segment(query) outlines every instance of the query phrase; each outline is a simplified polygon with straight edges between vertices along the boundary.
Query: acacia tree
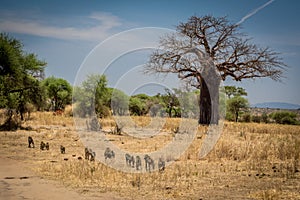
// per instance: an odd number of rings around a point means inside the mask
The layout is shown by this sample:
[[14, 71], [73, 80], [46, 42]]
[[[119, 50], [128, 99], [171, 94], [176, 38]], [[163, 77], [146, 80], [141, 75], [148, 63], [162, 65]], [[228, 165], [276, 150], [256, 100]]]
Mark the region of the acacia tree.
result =
[[68, 82], [67, 80], [60, 78], [56, 78], [52, 76], [47, 78], [42, 81], [42, 86], [45, 87], [48, 98], [51, 100], [51, 106], [53, 111], [59, 110], [60, 109], [64, 109], [64, 108], [66, 105], [71, 103], [72, 91], [72, 87]]
[[230, 97], [241, 96], [247, 96], [247, 93], [244, 88], [232, 86], [225, 86], [224, 89], [225, 87], [225, 92], [228, 99], [232, 98]]
[[0, 108], [4, 108], [8, 110], [7, 115], [8, 118], [4, 124], [0, 128], [1, 129], [11, 129], [16, 128], [20, 125], [16, 121], [12, 120], [13, 115], [16, 116], [20, 113], [20, 119], [23, 120], [24, 118], [23, 114], [25, 113], [26, 109], [26, 105], [31, 104], [38, 106], [42, 103], [42, 99], [43, 93], [40, 87], [39, 82], [44, 76], [44, 66], [47, 64], [43, 61], [39, 60], [35, 54], [24, 52], [22, 43], [18, 40], [4, 33], [0, 33]]
[[229, 77], [236, 81], [240, 81], [243, 79], [268, 77], [276, 81], [282, 77], [283, 70], [286, 66], [282, 61], [278, 53], [268, 47], [260, 47], [251, 43], [250, 39], [240, 31], [240, 25], [232, 23], [225, 17], [202, 16], [204, 17], [191, 16], [187, 22], [181, 23], [176, 27], [177, 33], [169, 34], [161, 38], [160, 43], [160, 48], [152, 54], [148, 63], [144, 69], [145, 73], [176, 73], [180, 79], [185, 80], [188, 84], [197, 88], [200, 90], [199, 105], [200, 109], [199, 124], [217, 124], [219, 119], [218, 109], [219, 103], [219, 86], [221, 81]]
[[111, 95], [112, 92], [107, 87], [107, 80], [105, 75], [95, 74], [90, 74], [92, 75], [88, 75], [87, 79], [80, 85], [82, 86], [75, 87], [73, 93], [73, 103], [74, 103], [78, 104], [75, 107], [75, 114], [78, 116], [83, 117], [87, 115], [88, 116], [94, 116], [94, 110], [96, 114], [101, 117], [103, 116], [107, 116], [108, 114], [109, 99]]
[[229, 112], [230, 112], [234, 115], [234, 119], [236, 123], [237, 122], [241, 111], [247, 109], [249, 106], [248, 100], [241, 96], [237, 95], [227, 101], [227, 105]]

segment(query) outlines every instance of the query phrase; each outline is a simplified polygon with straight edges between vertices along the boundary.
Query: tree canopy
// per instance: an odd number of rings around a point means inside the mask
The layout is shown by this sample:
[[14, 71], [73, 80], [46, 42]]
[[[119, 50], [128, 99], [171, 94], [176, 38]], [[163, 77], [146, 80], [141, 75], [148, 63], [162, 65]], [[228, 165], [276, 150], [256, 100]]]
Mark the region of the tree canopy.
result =
[[208, 15], [202, 17], [194, 16], [190, 17], [187, 22], [180, 23], [176, 28], [177, 32], [162, 37], [160, 41], [160, 48], [151, 55], [149, 62], [144, 69], [145, 73], [176, 73], [180, 79], [185, 80], [188, 84], [201, 90], [199, 104], [200, 108], [199, 123], [203, 124], [218, 123], [218, 89], [221, 79], [224, 80], [229, 77], [236, 81], [240, 81], [244, 79], [249, 79], [267, 77], [277, 81], [281, 79], [286, 66], [277, 52], [268, 47], [261, 47], [252, 43], [248, 36], [240, 31], [240, 24], [236, 24], [230, 23], [227, 17], [215, 17]]
[[52, 76], [47, 78], [42, 81], [42, 86], [46, 89], [46, 93], [48, 98], [51, 102], [51, 106], [50, 104], [51, 110], [57, 111], [55, 110], [63, 109], [66, 105], [71, 103], [72, 91], [72, 86], [64, 79], [60, 78], [56, 78]]
[[40, 87], [39, 82], [44, 76], [44, 67], [46, 64], [46, 62], [39, 60], [35, 54], [24, 52], [22, 43], [18, 40], [4, 33], [0, 33], [0, 100], [0, 108], [5, 108], [9, 110], [8, 115], [8, 119], [6, 123], [8, 129], [10, 129], [12, 117], [14, 114], [13, 110], [20, 114], [21, 120], [23, 120], [23, 114], [26, 109], [26, 104], [30, 103], [36, 105], [41, 104], [42, 100], [42, 91]]

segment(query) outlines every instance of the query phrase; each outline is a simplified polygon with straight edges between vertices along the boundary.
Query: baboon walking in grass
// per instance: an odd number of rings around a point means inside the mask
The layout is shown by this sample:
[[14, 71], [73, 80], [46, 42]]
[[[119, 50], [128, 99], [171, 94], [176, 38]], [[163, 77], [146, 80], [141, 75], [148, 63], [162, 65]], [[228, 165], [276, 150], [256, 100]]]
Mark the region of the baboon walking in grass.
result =
[[153, 171], [155, 166], [154, 165], [154, 161], [147, 153], [144, 158], [145, 162], [145, 167], [147, 172], [148, 170], [150, 173], [151, 169], [151, 167]]
[[158, 165], [159, 172], [160, 171], [164, 171], [165, 169], [165, 160], [164, 162], [163, 158], [159, 158]]
[[134, 156], [129, 155], [131, 154], [126, 153], [125, 156], [125, 158], [127, 166], [129, 166], [134, 167], [135, 165], [135, 161]]
[[90, 155], [90, 161], [95, 161], [96, 153], [95, 152], [91, 152]]
[[40, 146], [40, 150], [44, 150], [46, 145], [43, 141], [41, 141]]
[[65, 147], [61, 145], [60, 148], [60, 150], [61, 154], [65, 154]]
[[34, 141], [32, 137], [30, 135], [28, 138], [28, 148], [34, 148]]
[[95, 161], [96, 153], [91, 150], [93, 149], [87, 149], [89, 148], [85, 147], [85, 158], [86, 160]]
[[113, 150], [112, 150], [108, 147], [107, 147], [104, 153], [105, 160], [109, 158], [110, 159], [115, 157], [115, 154]]
[[136, 156], [136, 170], [140, 170], [142, 165], [140, 156]]
[[46, 150], [49, 150], [49, 143], [47, 141], [45, 145]]

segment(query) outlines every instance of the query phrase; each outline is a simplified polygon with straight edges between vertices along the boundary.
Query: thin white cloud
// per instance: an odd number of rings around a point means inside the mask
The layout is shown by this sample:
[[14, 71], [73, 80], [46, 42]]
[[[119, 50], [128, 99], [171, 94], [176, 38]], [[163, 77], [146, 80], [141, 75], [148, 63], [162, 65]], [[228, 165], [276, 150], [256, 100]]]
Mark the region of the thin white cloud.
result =
[[[98, 41], [102, 40], [108, 37], [112, 33], [112, 29], [119, 27], [122, 25], [121, 21], [118, 17], [108, 13], [93, 13], [85, 19], [87, 23], [90, 21], [94, 20], [95, 22], [93, 26], [83, 28], [79, 28], [77, 23], [75, 28], [75, 26], [70, 26], [66, 27], [49, 25], [48, 26], [46, 22], [39, 20], [28, 19], [12, 17], [0, 19], [0, 32], [8, 32], [24, 34], [46, 37], [62, 39], [75, 40], [80, 39], [78, 40]], [[83, 26], [87, 24], [82, 24]]]
[[246, 20], [254, 15], [259, 11], [262, 9], [263, 9], [274, 1], [275, 0], [270, 0], [261, 6], [255, 9], [246, 15], [238, 22], [237, 21], [237, 25], [238, 25], [242, 23]]

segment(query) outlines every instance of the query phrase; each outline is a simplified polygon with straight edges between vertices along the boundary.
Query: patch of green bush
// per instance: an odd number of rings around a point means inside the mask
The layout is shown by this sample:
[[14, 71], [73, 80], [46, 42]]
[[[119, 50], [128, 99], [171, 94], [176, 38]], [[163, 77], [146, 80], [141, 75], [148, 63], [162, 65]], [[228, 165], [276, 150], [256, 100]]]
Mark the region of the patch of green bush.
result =
[[298, 125], [300, 124], [298, 120], [297, 122], [297, 114], [292, 112], [284, 111], [277, 111], [279, 112], [274, 112], [270, 114], [270, 116], [276, 123], [283, 124]]

